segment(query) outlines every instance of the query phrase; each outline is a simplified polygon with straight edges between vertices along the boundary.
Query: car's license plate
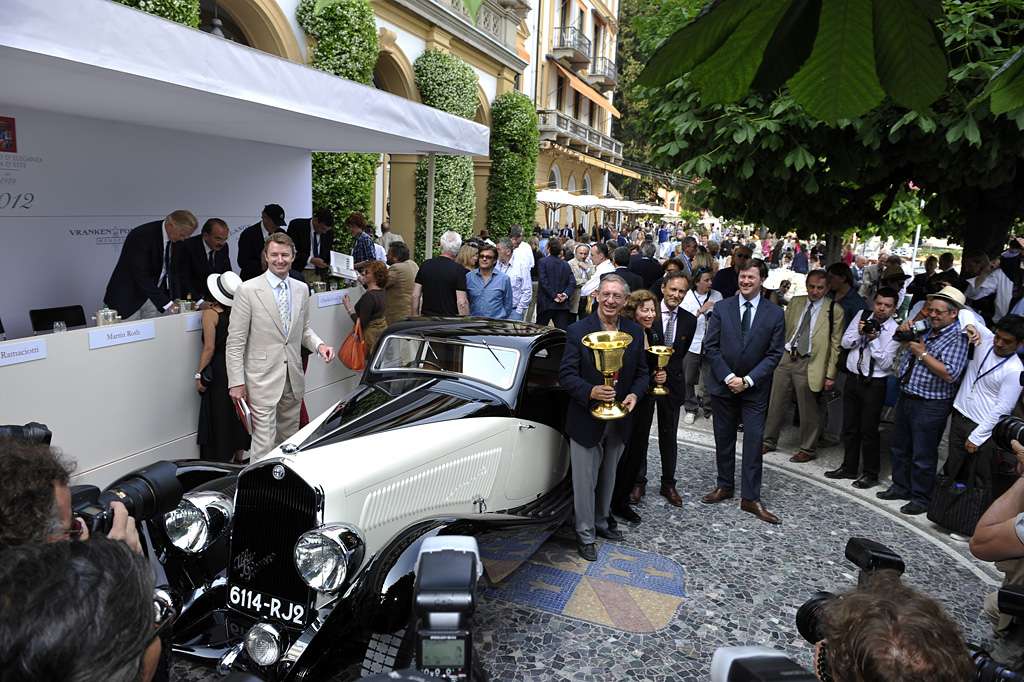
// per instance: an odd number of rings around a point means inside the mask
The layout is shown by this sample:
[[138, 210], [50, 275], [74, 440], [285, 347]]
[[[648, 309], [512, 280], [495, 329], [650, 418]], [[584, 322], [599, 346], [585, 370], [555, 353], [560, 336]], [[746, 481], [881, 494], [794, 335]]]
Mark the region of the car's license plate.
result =
[[231, 585], [229, 589], [228, 599], [231, 607], [255, 616], [280, 620], [290, 624], [302, 626], [306, 624], [306, 606], [252, 590], [247, 588]]

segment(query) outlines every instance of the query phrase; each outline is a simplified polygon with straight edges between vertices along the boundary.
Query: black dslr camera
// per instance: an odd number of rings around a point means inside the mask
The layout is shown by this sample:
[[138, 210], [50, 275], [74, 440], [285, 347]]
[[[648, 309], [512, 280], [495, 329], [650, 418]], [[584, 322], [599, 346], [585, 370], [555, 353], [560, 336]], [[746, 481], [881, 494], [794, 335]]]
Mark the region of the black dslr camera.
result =
[[73, 516], [82, 518], [91, 535], [97, 533], [105, 535], [110, 531], [114, 514], [109, 502], [116, 501], [122, 502], [130, 515], [138, 521], [149, 520], [175, 509], [182, 498], [183, 489], [176, 475], [177, 467], [173, 462], [161, 461], [135, 472], [129, 477], [121, 480], [102, 492], [96, 486], [80, 485], [71, 487]]
[[881, 324], [873, 317], [869, 317], [864, 323], [862, 329], [862, 335], [866, 336], [879, 333], [881, 329]]
[[901, 343], [905, 343], [914, 341], [926, 334], [931, 330], [930, 320], [922, 319], [912, 323], [911, 329], [907, 330], [897, 330], [894, 334], [894, 339]]
[[52, 433], [45, 424], [34, 422], [30, 422], [24, 425], [4, 425], [0, 426], [0, 436], [19, 437], [26, 438], [35, 443], [49, 445], [52, 439]]
[[474, 676], [474, 660], [472, 626], [477, 582], [483, 571], [476, 540], [467, 536], [436, 536], [425, 539], [419, 554], [414, 593], [413, 609], [416, 619], [416, 646], [417, 670], [425, 675], [454, 682], [467, 682], [480, 676]]

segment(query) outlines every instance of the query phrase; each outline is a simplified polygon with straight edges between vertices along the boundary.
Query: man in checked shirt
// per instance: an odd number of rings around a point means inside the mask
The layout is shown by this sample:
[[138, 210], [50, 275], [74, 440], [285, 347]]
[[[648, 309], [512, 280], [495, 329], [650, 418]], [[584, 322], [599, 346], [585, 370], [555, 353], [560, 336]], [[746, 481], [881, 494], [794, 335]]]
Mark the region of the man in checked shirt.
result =
[[[933, 329], [924, 336], [909, 342], [898, 369], [900, 389], [890, 443], [893, 486], [875, 495], [882, 500], [909, 500], [900, 510], [904, 514], [917, 515], [928, 511], [937, 463], [937, 446], [950, 413], [957, 388], [956, 384], [968, 360], [968, 342], [962, 332], [957, 316], [965, 304], [964, 294], [948, 285], [937, 293], [928, 296], [927, 313]], [[910, 322], [905, 322], [899, 329], [910, 329]]]

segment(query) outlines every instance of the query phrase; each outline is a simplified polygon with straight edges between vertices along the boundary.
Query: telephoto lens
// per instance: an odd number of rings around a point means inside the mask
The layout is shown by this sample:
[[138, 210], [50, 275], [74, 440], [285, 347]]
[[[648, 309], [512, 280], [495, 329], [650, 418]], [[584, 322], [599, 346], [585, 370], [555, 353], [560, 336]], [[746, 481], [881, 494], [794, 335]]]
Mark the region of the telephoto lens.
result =
[[1002, 416], [993, 430], [993, 437], [998, 447], [1003, 450], [1012, 451], [1011, 441], [1016, 440], [1024, 445], [1024, 420], [1010, 415]]

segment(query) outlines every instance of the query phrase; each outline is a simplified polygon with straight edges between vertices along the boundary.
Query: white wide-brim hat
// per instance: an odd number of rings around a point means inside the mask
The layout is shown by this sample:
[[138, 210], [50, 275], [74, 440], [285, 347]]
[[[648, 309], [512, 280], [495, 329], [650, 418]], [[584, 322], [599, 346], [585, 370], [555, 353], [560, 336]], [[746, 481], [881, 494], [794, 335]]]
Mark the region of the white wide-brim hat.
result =
[[240, 276], [232, 271], [221, 274], [211, 274], [207, 280], [207, 287], [213, 297], [222, 305], [229, 306], [233, 305], [233, 298], [236, 291], [242, 282]]

